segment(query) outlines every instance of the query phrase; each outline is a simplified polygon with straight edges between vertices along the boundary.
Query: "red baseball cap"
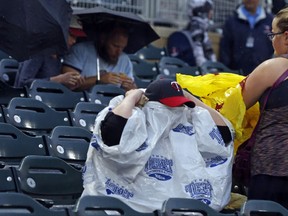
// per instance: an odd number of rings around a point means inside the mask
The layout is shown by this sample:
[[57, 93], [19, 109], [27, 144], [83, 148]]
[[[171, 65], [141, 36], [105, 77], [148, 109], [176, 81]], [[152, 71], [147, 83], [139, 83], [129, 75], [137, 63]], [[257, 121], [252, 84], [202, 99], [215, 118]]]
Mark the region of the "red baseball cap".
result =
[[69, 28], [69, 33], [74, 36], [79, 37], [85, 37], [87, 36], [85, 32], [84, 32], [80, 21], [78, 16], [74, 15], [72, 15]]
[[87, 36], [85, 32], [83, 30], [75, 28], [71, 28], [70, 26], [69, 31], [69, 32], [72, 36], [81, 37], [86, 37]]
[[189, 107], [193, 108], [195, 107], [195, 103], [186, 97], [184, 96], [183, 91], [180, 85], [175, 81], [168, 79], [158, 79], [149, 84], [145, 92], [145, 96], [150, 100], [148, 101], [157, 101], [167, 106], [172, 107], [178, 107], [183, 105], [184, 104], [188, 106]]

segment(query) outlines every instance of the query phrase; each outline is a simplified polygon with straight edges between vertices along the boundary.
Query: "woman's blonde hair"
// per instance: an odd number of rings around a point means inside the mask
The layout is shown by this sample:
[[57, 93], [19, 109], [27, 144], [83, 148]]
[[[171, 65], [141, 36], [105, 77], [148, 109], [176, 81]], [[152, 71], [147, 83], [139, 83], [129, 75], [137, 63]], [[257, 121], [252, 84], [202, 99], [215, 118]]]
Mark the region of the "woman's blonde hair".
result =
[[282, 30], [283, 32], [288, 30], [288, 7], [286, 7], [282, 9], [275, 15], [275, 17], [277, 20], [277, 26], [281, 32]]

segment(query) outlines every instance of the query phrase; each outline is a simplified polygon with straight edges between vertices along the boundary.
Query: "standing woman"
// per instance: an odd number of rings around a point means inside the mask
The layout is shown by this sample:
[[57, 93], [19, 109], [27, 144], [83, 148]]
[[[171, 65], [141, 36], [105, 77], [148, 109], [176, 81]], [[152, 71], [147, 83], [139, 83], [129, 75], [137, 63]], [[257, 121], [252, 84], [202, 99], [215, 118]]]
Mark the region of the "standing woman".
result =
[[[264, 110], [261, 114], [261, 118], [256, 133], [256, 138], [252, 153], [251, 166], [252, 177], [248, 193], [248, 199], [258, 199], [275, 201], [288, 208], [288, 119], [288, 82], [287, 77], [280, 85], [271, 91]], [[274, 58], [267, 60], [262, 63], [242, 82], [243, 86], [243, 97], [247, 110], [259, 100], [261, 106], [263, 106], [263, 101], [269, 89], [274, 83], [288, 68], [288, 8], [284, 8], [277, 13], [273, 19], [272, 24], [272, 32], [268, 35], [272, 41], [274, 52]]]

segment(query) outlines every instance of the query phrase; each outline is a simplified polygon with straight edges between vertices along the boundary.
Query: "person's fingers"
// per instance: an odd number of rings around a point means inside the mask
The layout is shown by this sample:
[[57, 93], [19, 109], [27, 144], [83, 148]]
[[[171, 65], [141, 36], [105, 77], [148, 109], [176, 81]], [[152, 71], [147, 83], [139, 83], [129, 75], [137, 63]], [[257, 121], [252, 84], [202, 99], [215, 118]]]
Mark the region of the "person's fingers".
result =
[[78, 85], [80, 86], [84, 84], [85, 82], [85, 78], [81, 76], [79, 76], [77, 80]]
[[67, 79], [68, 79], [72, 76], [75, 76], [73, 77], [81, 75], [76, 71], [70, 71], [72, 72], [68, 72], [61, 75], [66, 78]]
[[142, 90], [138, 89], [134, 89], [130, 90], [127, 90], [126, 94], [125, 92], [125, 97], [130, 96], [128, 97], [133, 97], [135, 101], [135, 103], [139, 101], [144, 93]]
[[69, 79], [69, 84], [75, 86], [77, 83], [77, 81], [73, 79], [71, 79], [70, 81]]
[[70, 75], [79, 76], [80, 74], [80, 73], [76, 71], [73, 71], [68, 73], [72, 74]]
[[124, 77], [123, 75], [116, 73], [108, 72], [106, 73], [100, 76], [102, 77], [100, 78], [103, 83], [107, 83], [119, 85], [119, 84], [121, 85], [123, 81], [133, 83], [133, 80], [125, 75]]
[[122, 82], [122, 81], [119, 75], [115, 74], [117, 75], [112, 74], [110, 77], [110, 79], [111, 83], [116, 84], [121, 84]]
[[125, 90], [134, 89], [135, 87], [134, 82], [131, 78], [130, 80], [123, 81], [121, 85]]
[[125, 88], [129, 87], [129, 83], [123, 82], [122, 83], [122, 87], [127, 87]]
[[140, 99], [137, 103], [137, 105], [142, 106], [142, 107], [147, 103], [149, 99], [146, 97], [144, 93], [140, 96], [142, 97]]
[[102, 75], [101, 75], [100, 79], [102, 83], [107, 83], [105, 84], [112, 83], [111, 76], [112, 78], [111, 73], [108, 72], [106, 73]]
[[117, 73], [110, 73], [110, 75], [117, 77], [119, 77], [120, 79], [121, 75]]
[[133, 83], [133, 80], [128, 80], [130, 81], [124, 81], [123, 80], [122, 85], [129, 86], [133, 85], [134, 81]]

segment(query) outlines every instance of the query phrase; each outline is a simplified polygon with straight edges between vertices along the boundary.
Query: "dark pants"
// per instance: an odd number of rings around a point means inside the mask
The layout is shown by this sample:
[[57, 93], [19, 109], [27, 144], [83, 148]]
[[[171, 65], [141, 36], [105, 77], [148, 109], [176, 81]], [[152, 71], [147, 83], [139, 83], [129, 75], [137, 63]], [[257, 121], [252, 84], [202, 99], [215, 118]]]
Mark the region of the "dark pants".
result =
[[256, 199], [261, 200], [269, 200], [274, 201], [278, 203], [287, 208], [288, 208], [288, 177], [281, 177], [265, 175], [256, 175], [252, 177], [249, 188], [248, 193], [248, 200]]

